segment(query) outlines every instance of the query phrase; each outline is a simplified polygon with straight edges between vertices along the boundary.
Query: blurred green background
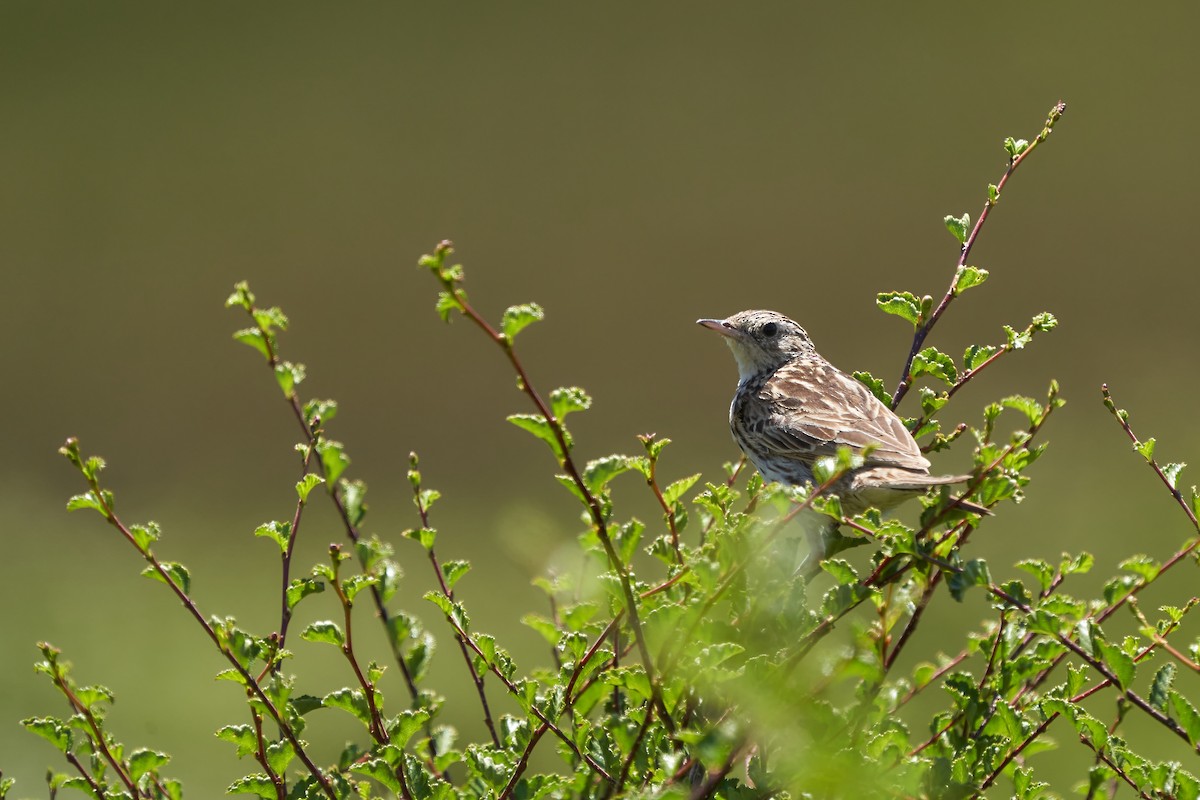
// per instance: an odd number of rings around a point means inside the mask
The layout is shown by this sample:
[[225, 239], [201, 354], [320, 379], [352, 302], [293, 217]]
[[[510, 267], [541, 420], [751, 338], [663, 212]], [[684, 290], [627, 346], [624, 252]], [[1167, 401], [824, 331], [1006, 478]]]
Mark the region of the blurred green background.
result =
[[[980, 211], [985, 187], [1004, 170], [1003, 136], [1033, 138], [1055, 100], [1070, 104], [1056, 133], [1015, 176], [973, 255], [992, 280], [955, 304], [930, 342], [953, 354], [1050, 309], [1062, 325], [964, 391], [944, 417], [976, 422], [980, 403], [1018, 391], [1040, 394], [1055, 376], [1070, 404], [1048, 424], [1049, 449], [1021, 506], [1007, 507], [972, 542], [1001, 578], [1017, 557], [1092, 549], [1101, 578], [1135, 550], [1166, 557], [1189, 530], [1098, 401], [1105, 380], [1167, 460], [1186, 460], [1198, 449], [1193, 196], [1200, 174], [1195, 4], [484, 4], [101, 4], [13, 2], [0, 5], [0, 266], [4, 279], [0, 350], [6, 454], [0, 478], [0, 767], [30, 796], [56, 753], [16, 723], [25, 716], [65, 711], [46, 679], [31, 672], [41, 638], [63, 647], [82, 683], [102, 682], [118, 692], [111, 725], [129, 744], [165, 748], [191, 796], [214, 796], [252, 767], [210, 732], [243, 716], [235, 689], [209, 680], [222, 665], [163, 587], [139, 577], [140, 561], [97, 517], [63, 510], [81, 482], [55, 450], [69, 434], [111, 462], [106, 474], [127, 520], [158, 519], [166, 535], [157, 552], [190, 565], [200, 606], [266, 633], [276, 622], [274, 546], [249, 535], [258, 522], [292, 515], [296, 429], [259, 357], [228, 335], [244, 321], [221, 304], [237, 279], [292, 316], [283, 355], [308, 364], [304, 395], [337, 397], [342, 409], [332, 428], [371, 487], [369, 530], [390, 538], [415, 522], [404, 477], [407, 452], [419, 451], [427, 482], [445, 495], [435, 512], [443, 556], [478, 559], [461, 590], [478, 629], [506, 632], [523, 667], [545, 657], [539, 638], [511, 621], [542, 604], [529, 582], [579, 530], [574, 502], [554, 482], [549, 454], [503, 416], [527, 409], [498, 353], [463, 323], [444, 328], [433, 313], [434, 283], [412, 265], [441, 238], [454, 238], [476, 303], [494, 318], [509, 303], [538, 300], [548, 319], [521, 337], [529, 368], [542, 388], [580, 383], [596, 400], [572, 425], [582, 458], [638, 449], [634, 435], [651, 430], [676, 440], [662, 467], [672, 477], [718, 468], [735, 454], [724, 419], [736, 374], [727, 350], [692, 321], [765, 305], [801, 320], [825, 355], [845, 369], [868, 369], [894, 385], [910, 340], [904, 323], [874, 310], [876, 291], [902, 289], [941, 296], [957, 253], [941, 216]], [[422, 593], [431, 582], [414, 544], [399, 541], [409, 586], [402, 603], [430, 622], [442, 641], [435, 679], [467, 733], [479, 723], [458, 656]], [[347, 680], [328, 649], [295, 640], [303, 691], [324, 692]], [[306, 520], [302, 570], [341, 534], [320, 503]], [[317, 755], [330, 761], [354, 726], [328, 711]], [[926, 621], [924, 648], [935, 646], [938, 626], [977, 620], [982, 600]], [[1184, 602], [1194, 571], [1146, 602]], [[630, 478], [632, 509], [656, 519]], [[940, 457], [937, 469], [960, 469], [965, 452]], [[1187, 756], [1173, 740], [1160, 757]], [[322, 598], [307, 613], [331, 615]]]

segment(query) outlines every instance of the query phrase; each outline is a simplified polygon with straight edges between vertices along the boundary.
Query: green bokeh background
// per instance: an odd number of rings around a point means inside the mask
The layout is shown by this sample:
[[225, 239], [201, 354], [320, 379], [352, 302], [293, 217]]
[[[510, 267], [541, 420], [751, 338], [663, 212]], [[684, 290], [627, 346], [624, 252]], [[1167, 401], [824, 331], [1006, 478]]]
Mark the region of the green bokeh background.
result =
[[[54, 451], [68, 434], [107, 458], [123, 516], [163, 524], [161, 555], [190, 565], [200, 606], [265, 633], [277, 620], [275, 582], [250, 583], [249, 576], [276, 570], [270, 543], [249, 536], [260, 521], [291, 517], [297, 431], [260, 359], [228, 336], [243, 321], [221, 303], [239, 278], [292, 317], [283, 353], [308, 365], [306, 396], [336, 396], [342, 407], [333, 429], [372, 488], [368, 529], [388, 538], [414, 523], [404, 471], [409, 450], [419, 451], [427, 481], [445, 495], [435, 512], [444, 556], [477, 559], [461, 591], [479, 629], [506, 633], [523, 666], [543, 656], [536, 635], [511, 621], [541, 604], [529, 582], [580, 527], [544, 449], [502, 418], [525, 407], [501, 358], [469, 327], [436, 320], [433, 282], [412, 265], [441, 238], [454, 238], [477, 305], [495, 317], [510, 302], [540, 301], [548, 320], [521, 337], [528, 364], [541, 387], [580, 383], [596, 401], [573, 425], [581, 457], [638, 449], [634, 435], [651, 430], [675, 440], [662, 467], [672, 475], [715, 471], [735, 453], [723, 418], [736, 373], [726, 350], [692, 321], [765, 305], [800, 319], [831, 361], [896, 381], [909, 341], [904, 324], [873, 309], [876, 291], [902, 289], [941, 296], [957, 253], [941, 216], [980, 211], [985, 187], [1004, 170], [1003, 136], [1033, 137], [1055, 100], [1070, 104], [1058, 131], [1014, 178], [971, 259], [993, 277], [954, 305], [930, 342], [952, 353], [1050, 309], [1062, 326], [964, 391], [947, 418], [976, 420], [980, 403], [1018, 391], [1038, 394], [1056, 376], [1070, 404], [1046, 428], [1052, 447], [1034, 470], [1028, 500], [990, 520], [972, 544], [1002, 578], [1016, 557], [1092, 549], [1102, 576], [1133, 551], [1167, 556], [1189, 531], [1098, 401], [1105, 380], [1167, 460], [1186, 460], [1200, 448], [1196, 423], [1194, 218], [1199, 12], [1194, 4], [446, 4], [102, 4], [11, 2], [0, 7], [0, 268], [4, 277], [0, 348], [6, 457], [0, 465], [0, 767], [30, 796], [56, 754], [16, 720], [64, 709], [46, 680], [30, 670], [41, 638], [64, 648], [82, 683], [103, 682], [118, 693], [111, 726], [127, 743], [168, 749], [191, 797], [211, 797], [252, 767], [210, 732], [242, 717], [236, 690], [210, 680], [222, 664], [161, 586], [139, 577], [137, 556], [95, 517], [63, 510], [80, 479]], [[437, 683], [468, 734], [478, 717], [449, 638], [441, 633]], [[304, 691], [324, 692], [347, 680], [328, 648], [295, 641]], [[326, 508], [312, 508], [298, 565], [312, 564], [340, 531]], [[419, 596], [431, 583], [414, 544], [397, 542], [410, 576], [402, 604], [437, 622]], [[316, 755], [330, 761], [354, 726], [328, 711]], [[936, 646], [938, 627], [979, 618], [982, 600], [926, 621], [924, 648]], [[1190, 597], [1192, 566], [1146, 605]], [[656, 519], [632, 479], [632, 509]], [[949, 453], [937, 467], [961, 469], [966, 453]], [[1177, 742], [1164, 741], [1161, 757], [1187, 758]]]

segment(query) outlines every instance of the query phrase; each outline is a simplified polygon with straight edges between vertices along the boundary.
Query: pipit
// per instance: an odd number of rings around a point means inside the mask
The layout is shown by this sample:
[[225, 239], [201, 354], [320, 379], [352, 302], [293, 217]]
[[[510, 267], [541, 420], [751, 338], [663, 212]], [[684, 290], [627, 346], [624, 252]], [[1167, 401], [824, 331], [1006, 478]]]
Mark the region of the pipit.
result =
[[[739, 383], [730, 408], [730, 424], [734, 440], [766, 480], [797, 486], [813, 482], [813, 463], [822, 457], [835, 456], [840, 446], [863, 458], [863, 465], [848, 472], [830, 488], [839, 496], [844, 514], [851, 516], [873, 506], [884, 511], [935, 486], [966, 482], [971, 475], [929, 475], [930, 464], [900, 418], [859, 381], [837, 369], [818, 353], [806, 331], [793, 320], [773, 311], [753, 310], [739, 313], [724, 320], [700, 319], [698, 324], [722, 334], [733, 353], [739, 372]], [[959, 500], [958, 508], [985, 515], [987, 509]]]

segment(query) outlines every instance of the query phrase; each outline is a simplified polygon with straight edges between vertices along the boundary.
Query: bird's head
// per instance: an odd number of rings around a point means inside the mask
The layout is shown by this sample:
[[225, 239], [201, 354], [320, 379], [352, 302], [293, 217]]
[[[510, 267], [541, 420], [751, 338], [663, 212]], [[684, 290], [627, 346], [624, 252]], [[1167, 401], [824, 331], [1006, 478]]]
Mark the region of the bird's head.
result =
[[723, 320], [713, 319], [701, 319], [697, 321], [700, 325], [724, 335], [738, 365], [739, 376], [742, 380], [766, 371], [772, 371], [798, 356], [815, 353], [814, 346], [806, 331], [794, 321], [777, 312], [762, 310], [751, 310], [741, 312]]

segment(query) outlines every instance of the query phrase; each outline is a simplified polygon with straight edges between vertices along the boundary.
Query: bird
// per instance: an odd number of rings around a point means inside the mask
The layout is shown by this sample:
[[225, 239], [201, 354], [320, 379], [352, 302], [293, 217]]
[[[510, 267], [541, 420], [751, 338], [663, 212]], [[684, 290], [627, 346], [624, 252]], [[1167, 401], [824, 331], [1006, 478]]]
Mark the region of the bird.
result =
[[[765, 310], [747, 310], [724, 319], [699, 319], [697, 323], [724, 336], [738, 366], [739, 382], [730, 407], [729, 420], [734, 440], [765, 480], [798, 487], [813, 482], [813, 464], [821, 458], [836, 456], [839, 448], [847, 448], [862, 461], [836, 481], [829, 490], [839, 497], [843, 513], [849, 518], [873, 506], [883, 512], [936, 486], [965, 483], [972, 475], [930, 475], [931, 466], [903, 421], [862, 383], [838, 369], [819, 354], [805, 329], [783, 314]], [[990, 511], [960, 498], [956, 505], [963, 510], [982, 515]]]

